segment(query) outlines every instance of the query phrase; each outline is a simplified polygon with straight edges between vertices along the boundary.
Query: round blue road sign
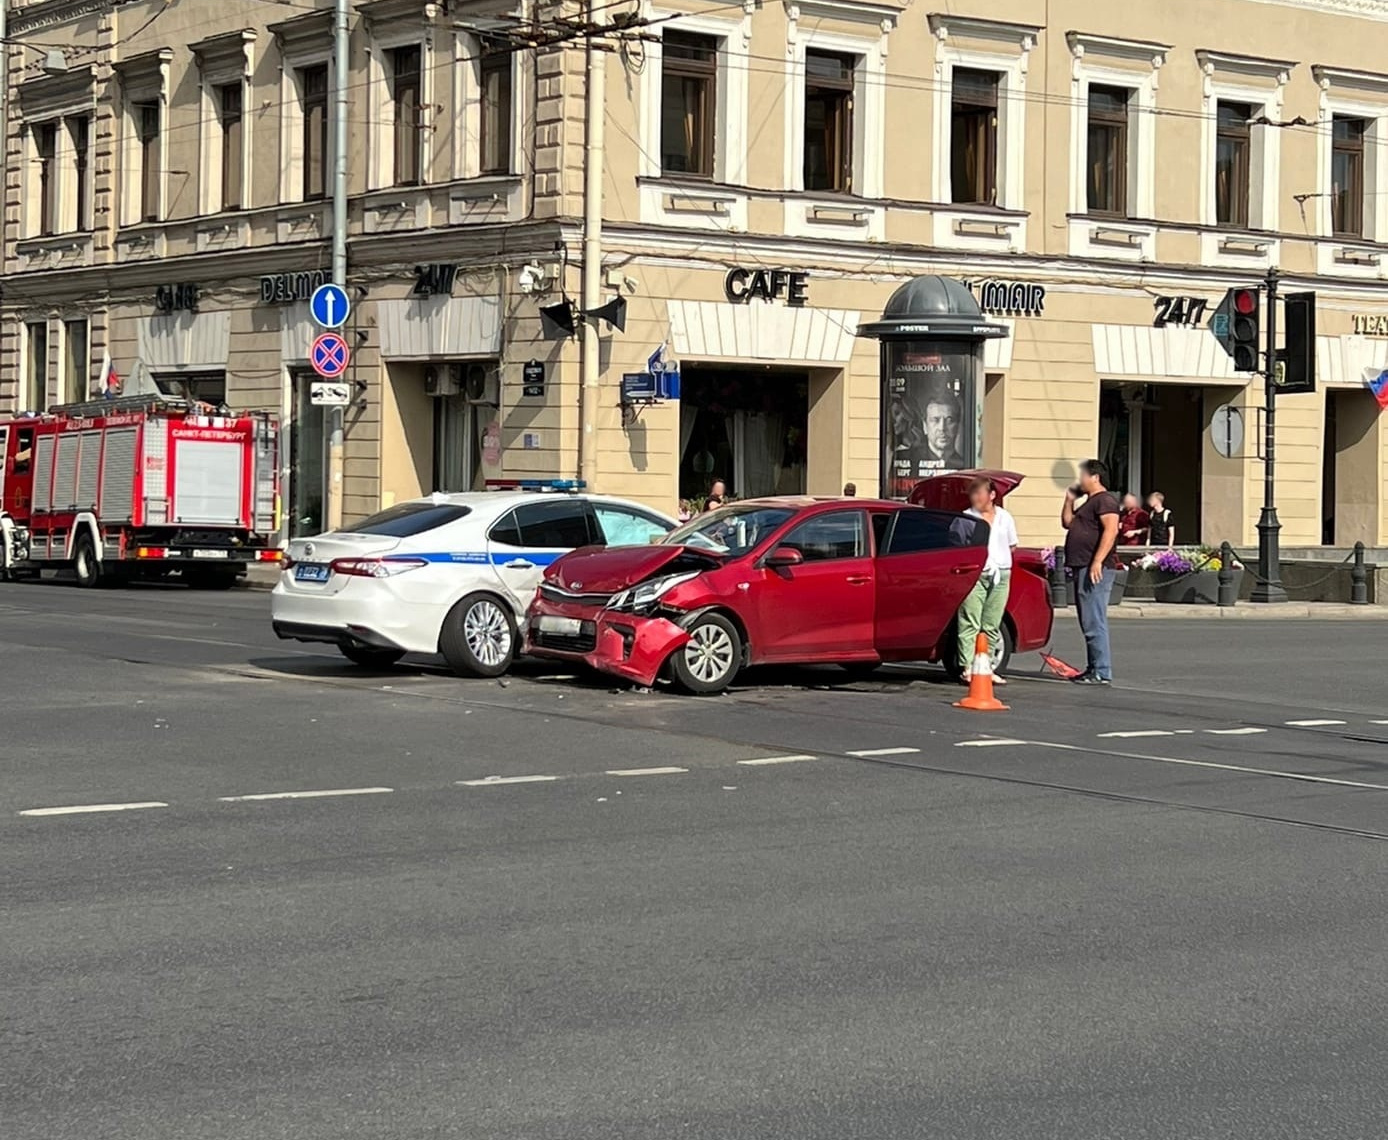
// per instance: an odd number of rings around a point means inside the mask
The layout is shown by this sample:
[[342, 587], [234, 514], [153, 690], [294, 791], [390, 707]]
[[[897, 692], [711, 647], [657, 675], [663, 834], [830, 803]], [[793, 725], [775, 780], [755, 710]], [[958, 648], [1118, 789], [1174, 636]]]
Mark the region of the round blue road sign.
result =
[[340, 334], [328, 332], [317, 337], [311, 346], [310, 355], [310, 363], [317, 374], [328, 379], [339, 377], [346, 371], [350, 360], [350, 353], [346, 342]]
[[327, 283], [318, 287], [313, 293], [310, 299], [310, 313], [315, 323], [324, 328], [333, 329], [341, 327], [347, 320], [350, 314], [351, 306], [347, 293], [341, 286], [333, 283]]

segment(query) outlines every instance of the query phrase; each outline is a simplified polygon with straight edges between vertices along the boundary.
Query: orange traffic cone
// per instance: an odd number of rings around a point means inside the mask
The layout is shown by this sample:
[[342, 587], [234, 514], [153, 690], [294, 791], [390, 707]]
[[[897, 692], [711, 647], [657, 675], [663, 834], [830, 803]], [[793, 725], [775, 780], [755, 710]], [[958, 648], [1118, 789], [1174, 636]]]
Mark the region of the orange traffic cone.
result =
[[980, 632], [977, 637], [968, 695], [955, 703], [954, 707], [978, 711], [1007, 711], [1009, 707], [995, 698], [993, 691], [993, 674], [989, 641], [986, 633]]

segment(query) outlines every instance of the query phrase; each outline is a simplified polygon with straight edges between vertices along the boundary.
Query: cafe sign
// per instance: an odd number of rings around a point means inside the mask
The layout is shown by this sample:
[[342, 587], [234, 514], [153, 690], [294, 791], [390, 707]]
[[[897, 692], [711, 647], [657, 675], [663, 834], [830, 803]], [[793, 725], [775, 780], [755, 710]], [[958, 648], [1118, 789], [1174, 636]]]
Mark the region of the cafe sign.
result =
[[318, 287], [331, 282], [331, 274], [325, 270], [307, 272], [285, 273], [262, 276], [260, 280], [260, 302], [267, 305], [307, 302]]
[[1364, 313], [1354, 313], [1352, 317], [1352, 326], [1354, 335], [1380, 336], [1388, 338], [1388, 315]]
[[783, 298], [786, 305], [792, 307], [803, 307], [807, 302], [809, 273], [805, 271], [761, 268], [751, 269], [736, 267], [728, 271], [725, 277], [725, 296], [730, 303], [745, 304], [757, 299], [767, 302]]
[[1045, 288], [1039, 284], [993, 279], [975, 281], [969, 280], [962, 282], [974, 295], [982, 311], [987, 314], [999, 316], [1041, 316], [1044, 310]]

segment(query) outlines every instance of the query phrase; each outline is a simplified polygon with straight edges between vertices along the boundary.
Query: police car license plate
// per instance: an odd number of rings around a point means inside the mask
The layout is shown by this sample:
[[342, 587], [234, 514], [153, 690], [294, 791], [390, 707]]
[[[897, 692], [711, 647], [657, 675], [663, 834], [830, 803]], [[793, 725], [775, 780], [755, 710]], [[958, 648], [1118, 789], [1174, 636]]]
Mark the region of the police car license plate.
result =
[[225, 559], [229, 558], [229, 553], [227, 550], [215, 549], [195, 549], [191, 552], [193, 557], [199, 559]]
[[572, 636], [580, 634], [582, 622], [578, 619], [547, 615], [543, 615], [537, 618], [538, 629], [543, 632]]
[[327, 564], [299, 563], [294, 568], [294, 577], [296, 581], [319, 583], [328, 581], [330, 576], [330, 568]]

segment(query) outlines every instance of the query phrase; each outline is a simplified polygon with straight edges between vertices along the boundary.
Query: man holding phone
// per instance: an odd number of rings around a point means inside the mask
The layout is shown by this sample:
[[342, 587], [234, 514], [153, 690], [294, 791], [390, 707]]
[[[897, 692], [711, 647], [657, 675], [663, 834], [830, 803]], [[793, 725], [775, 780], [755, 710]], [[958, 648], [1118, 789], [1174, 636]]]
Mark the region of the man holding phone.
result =
[[1072, 680], [1078, 684], [1109, 685], [1113, 679], [1107, 617], [1107, 608], [1117, 566], [1115, 551], [1119, 533], [1120, 504], [1116, 495], [1106, 489], [1107, 469], [1099, 459], [1089, 459], [1080, 464], [1078, 483], [1067, 490], [1061, 513], [1061, 524], [1067, 531], [1064, 555], [1067, 569], [1074, 579], [1077, 611], [1087, 650], [1087, 669]]

